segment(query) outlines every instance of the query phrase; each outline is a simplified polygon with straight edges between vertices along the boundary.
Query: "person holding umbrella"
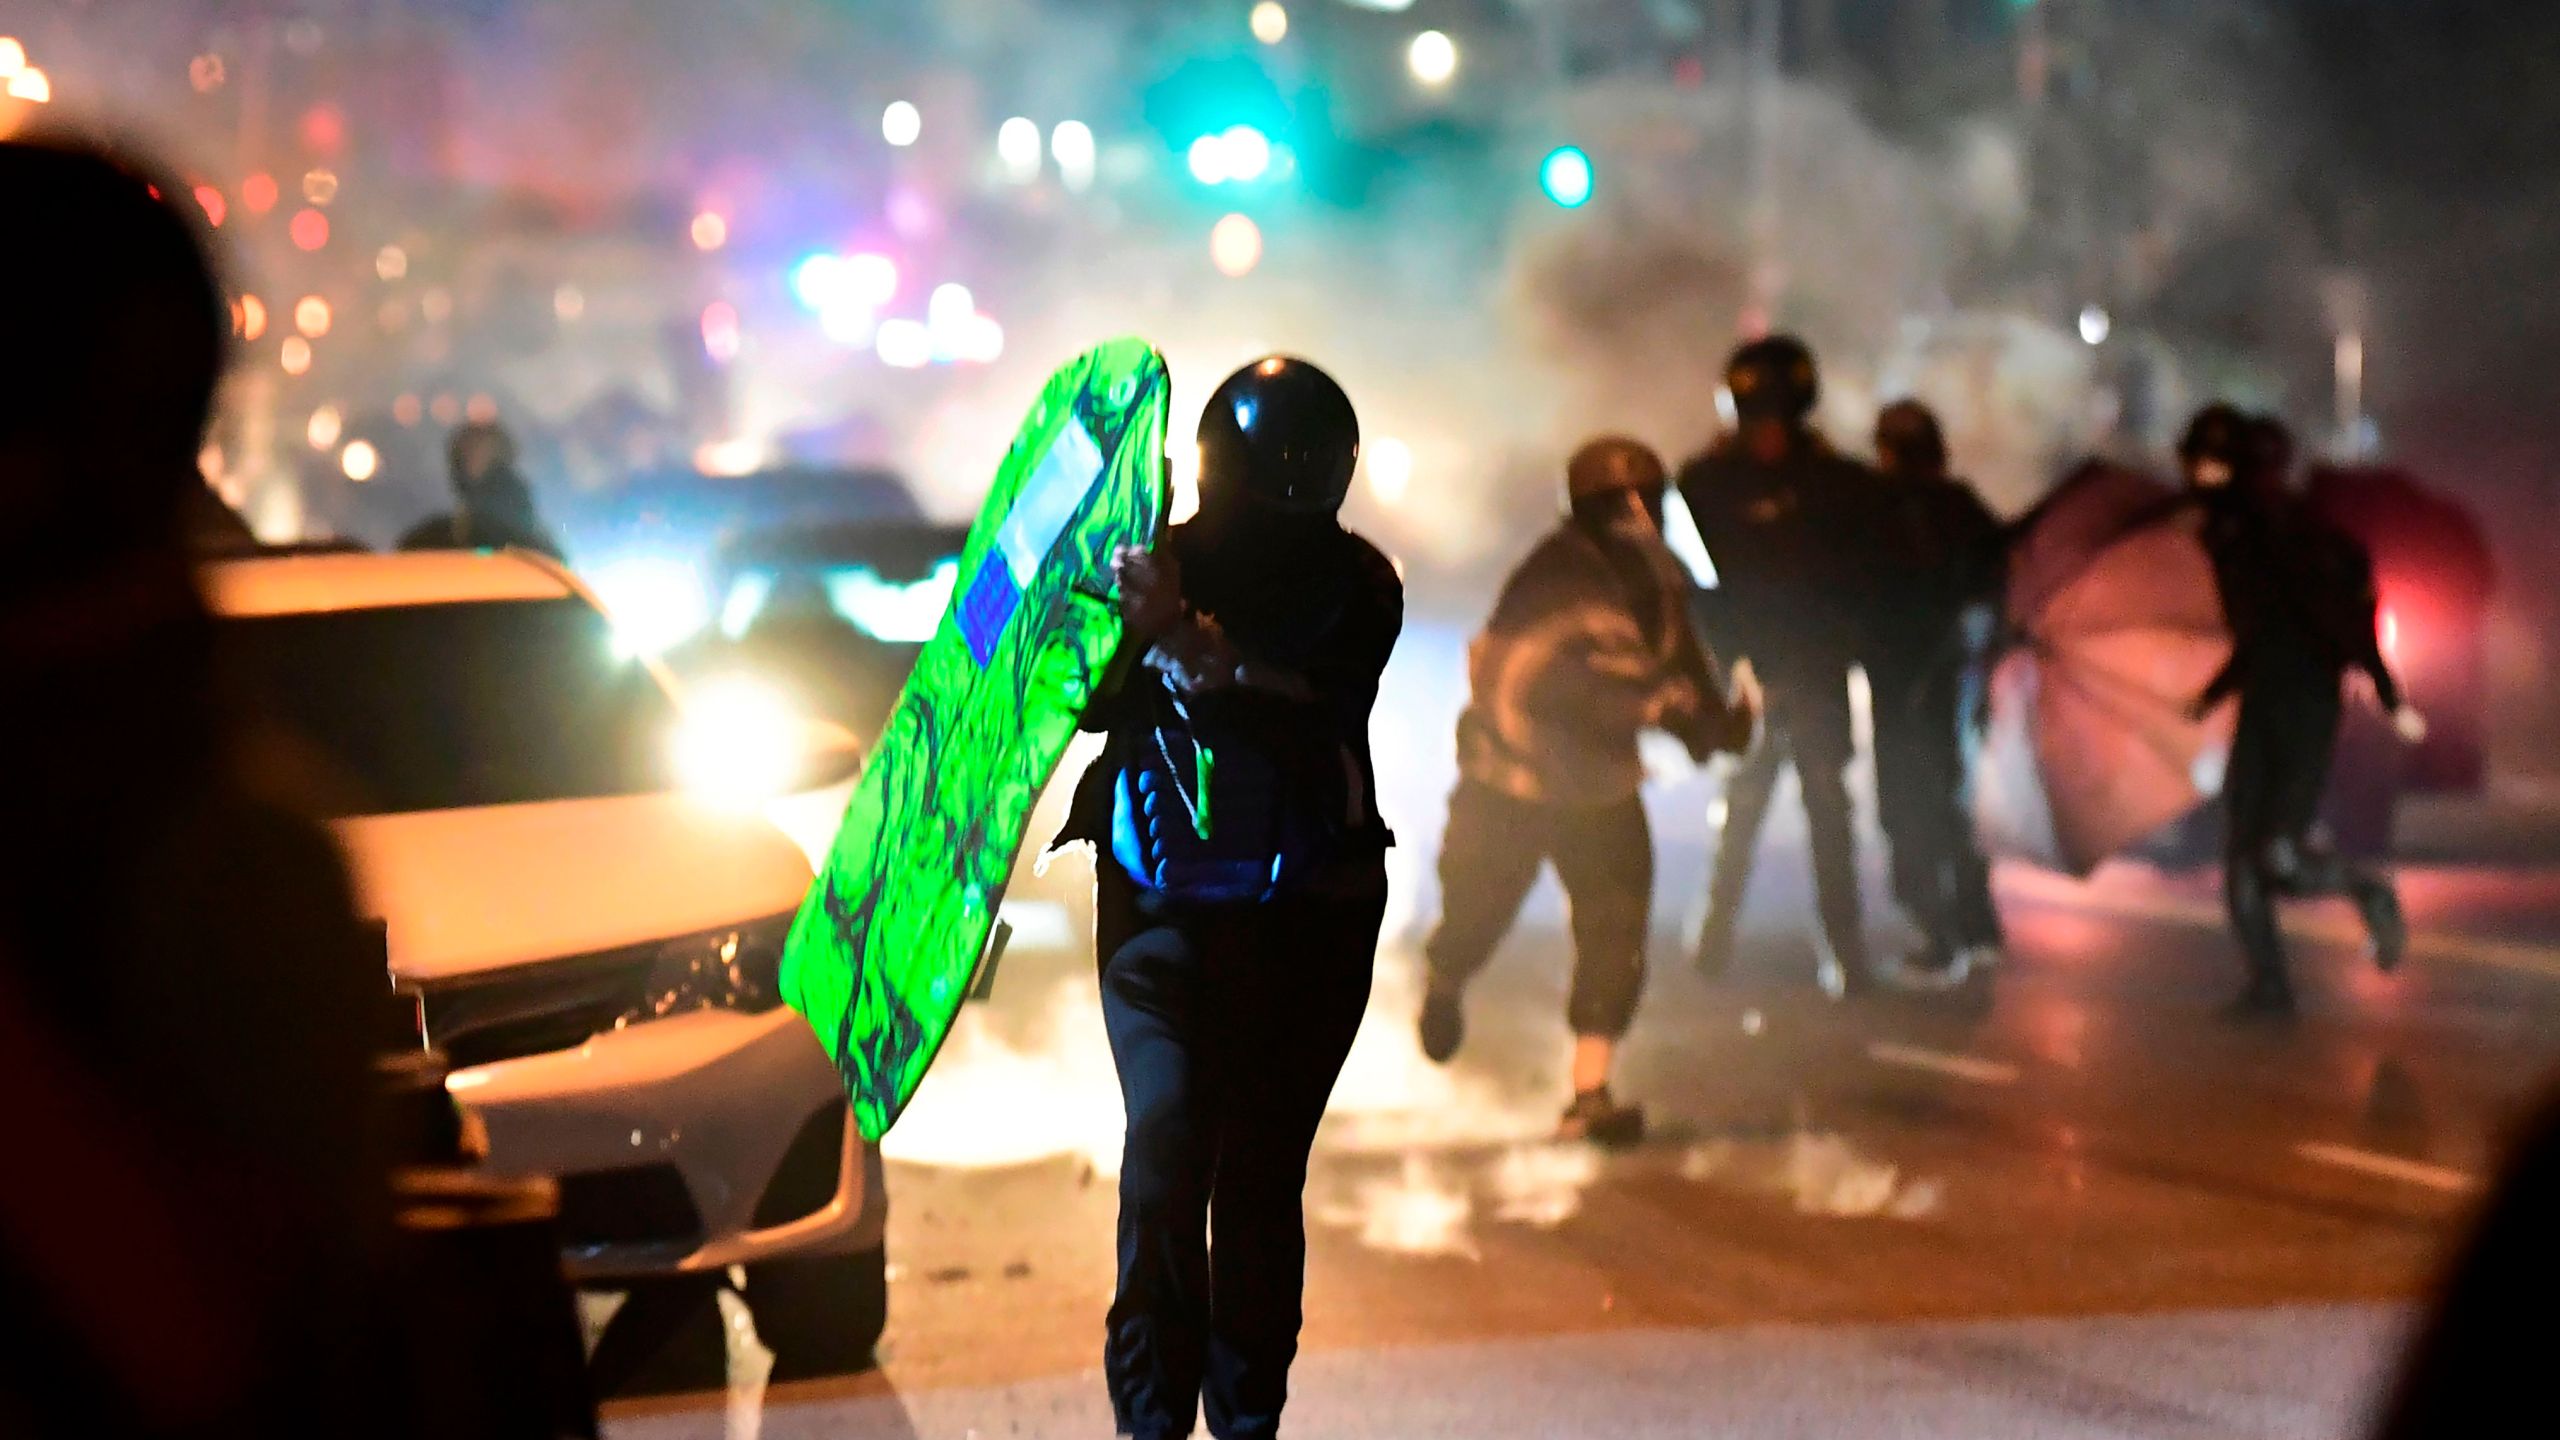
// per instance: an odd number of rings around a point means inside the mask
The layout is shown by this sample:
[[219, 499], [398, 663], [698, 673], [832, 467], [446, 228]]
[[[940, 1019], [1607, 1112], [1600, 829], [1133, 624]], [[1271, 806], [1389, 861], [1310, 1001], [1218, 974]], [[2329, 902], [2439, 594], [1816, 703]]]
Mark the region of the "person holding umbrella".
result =
[[2293, 442], [2282, 422], [2214, 405], [2196, 416], [2181, 445], [2182, 468], [2203, 512], [2202, 534], [2233, 643], [2230, 658], [2194, 704], [2198, 717], [2236, 697], [2239, 717], [2223, 790], [2229, 812], [2225, 854], [2228, 909], [2248, 967], [2248, 984], [2231, 1009], [2238, 1018], [2283, 1017], [2296, 1009], [2273, 903], [2279, 897], [2345, 896], [2362, 912], [2377, 965], [2392, 970], [2406, 945], [2405, 921], [2391, 880], [2352, 864], [2312, 833], [2341, 720], [2341, 673], [2361, 671], [2404, 740], [2415, 743], [2426, 733], [2422, 716], [2405, 702], [2379, 647], [2371, 561], [2361, 545], [2311, 513], [2289, 487]]

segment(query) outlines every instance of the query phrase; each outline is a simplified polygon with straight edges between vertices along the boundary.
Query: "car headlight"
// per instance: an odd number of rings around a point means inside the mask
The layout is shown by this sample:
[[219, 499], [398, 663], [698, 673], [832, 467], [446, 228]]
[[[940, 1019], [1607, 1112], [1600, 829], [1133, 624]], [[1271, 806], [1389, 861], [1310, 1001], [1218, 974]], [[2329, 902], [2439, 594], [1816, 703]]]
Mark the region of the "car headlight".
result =
[[752, 680], [732, 677], [713, 683], [691, 698], [673, 740], [673, 757], [680, 783], [697, 795], [730, 808], [751, 808], [786, 792], [805, 761], [805, 725], [789, 702], [774, 688]]
[[780, 1005], [779, 972], [781, 957], [795, 915], [787, 913], [666, 943], [655, 958], [638, 1004], [622, 1017], [617, 1027], [714, 1008], [759, 1014]]

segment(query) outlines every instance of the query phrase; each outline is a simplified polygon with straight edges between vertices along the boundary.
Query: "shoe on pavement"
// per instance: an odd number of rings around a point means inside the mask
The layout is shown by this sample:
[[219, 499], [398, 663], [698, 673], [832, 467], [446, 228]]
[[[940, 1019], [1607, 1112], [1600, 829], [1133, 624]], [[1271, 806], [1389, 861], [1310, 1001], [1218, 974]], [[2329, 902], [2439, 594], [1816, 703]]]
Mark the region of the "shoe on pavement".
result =
[[1818, 959], [1817, 982], [1823, 993], [1835, 1002], [1863, 994], [1873, 987], [1874, 979], [1866, 962], [1844, 963], [1837, 955], [1826, 950]]
[[2222, 1012], [2224, 1019], [2239, 1023], [2256, 1023], [2291, 1020], [2298, 1015], [2298, 1003], [2289, 982], [2275, 976], [2262, 976], [2252, 979], [2245, 989]]
[[1640, 1105], [1618, 1102], [1605, 1085], [1596, 1089], [1579, 1093], [1563, 1114], [1558, 1131], [1559, 1139], [1586, 1140], [1605, 1147], [1631, 1146], [1642, 1141], [1645, 1131], [1644, 1111]]
[[1916, 992], [1929, 993], [1949, 991], [1960, 987], [1970, 975], [1969, 951], [1953, 950], [1937, 944], [1921, 944], [1896, 960], [1893, 978], [1898, 986]]
[[2383, 881], [2363, 890], [2355, 897], [2369, 935], [2371, 956], [2378, 969], [2385, 974], [2394, 972], [2405, 955], [2408, 937], [2405, 918], [2395, 888]]
[[1447, 1064], [1461, 1047], [1464, 1037], [1464, 1022], [1460, 995], [1456, 992], [1433, 989], [1426, 992], [1417, 1027], [1420, 1047], [1426, 1058], [1436, 1064]]

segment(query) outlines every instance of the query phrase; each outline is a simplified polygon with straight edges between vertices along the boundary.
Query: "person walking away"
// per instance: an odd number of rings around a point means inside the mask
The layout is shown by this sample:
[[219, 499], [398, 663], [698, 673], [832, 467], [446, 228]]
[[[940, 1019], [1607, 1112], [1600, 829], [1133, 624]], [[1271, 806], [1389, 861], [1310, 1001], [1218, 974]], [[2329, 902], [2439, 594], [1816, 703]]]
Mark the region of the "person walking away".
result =
[[1881, 410], [1875, 429], [1881, 527], [1880, 589], [1865, 626], [1862, 664], [1870, 680], [1879, 818], [1890, 848], [1895, 895], [1924, 938], [1921, 948], [1903, 962], [1906, 975], [1951, 985], [1996, 963], [2003, 937], [1989, 887], [1989, 868], [1972, 821], [1970, 767], [1987, 660], [1998, 622], [2004, 567], [2002, 526], [1970, 485], [1950, 476], [1947, 445], [1937, 416], [1917, 400], [1903, 399]]
[[517, 468], [517, 450], [511, 433], [495, 422], [472, 421], [455, 430], [448, 444], [449, 472], [455, 498], [453, 510], [420, 523], [401, 537], [398, 548], [404, 551], [460, 549], [475, 550], [517, 548], [565, 561], [565, 552], [538, 516], [529, 484]]
[[1305, 1175], [1314, 1134], [1365, 1009], [1386, 897], [1388, 832], [1376, 813], [1368, 728], [1380, 677], [1402, 628], [1402, 585], [1391, 562], [1337, 520], [1359, 456], [1358, 420], [1346, 394], [1307, 361], [1274, 356], [1241, 370], [1218, 388], [1201, 419], [1200, 511], [1152, 552], [1118, 557], [1119, 602], [1128, 625], [1126, 680], [1087, 714], [1106, 746], [1079, 786], [1064, 839], [1097, 844], [1096, 945], [1105, 1022], [1123, 1091], [1127, 1123], [1120, 1196], [1118, 1285], [1108, 1318], [1104, 1368], [1120, 1432], [1152, 1440], [1188, 1435], [1202, 1406], [1218, 1440], [1262, 1440], [1277, 1433], [1302, 1317]]
[[1853, 815], [1844, 775], [1855, 755], [1848, 676], [1855, 659], [1856, 622], [1868, 584], [1870, 510], [1877, 482], [1865, 467], [1835, 452], [1810, 424], [1820, 391], [1814, 357], [1801, 341], [1781, 334], [1736, 349], [1725, 372], [1739, 427], [1684, 467], [1677, 482], [1719, 574], [1710, 636], [1720, 654], [1750, 660], [1764, 690], [1764, 725], [1727, 786], [1706, 912], [1694, 955], [1700, 971], [1713, 978], [1728, 971], [1760, 833], [1781, 771], [1792, 764], [1798, 775], [1808, 825], [1821, 935], [1820, 980], [1835, 999], [1867, 985], [1871, 978], [1859, 892]]
[[2405, 922], [2389, 878], [2350, 863], [2313, 832], [2338, 733], [2343, 672], [2360, 671], [2406, 741], [2424, 738], [2424, 719], [2406, 703], [2379, 649], [2371, 562], [2360, 544], [2314, 515], [2290, 489], [2293, 441], [2280, 422], [2216, 406], [2198, 414], [2180, 446], [2185, 475], [2203, 510], [2203, 535], [2234, 644], [2231, 658], [2195, 704], [2199, 715], [2234, 697], [2240, 710], [2223, 792], [2227, 803], [2226, 896], [2231, 922], [2248, 967], [2247, 985], [2229, 1011], [2237, 1018], [2283, 1017], [2296, 1010], [2274, 906], [2277, 898], [2339, 895], [2352, 899], [2365, 921], [2375, 961], [2385, 972], [2395, 967], [2405, 945]]
[[1567, 894], [1575, 973], [1566, 1016], [1574, 1037], [1571, 1102], [1559, 1128], [1563, 1138], [1633, 1144], [1643, 1133], [1643, 1109], [1615, 1098], [1610, 1084], [1617, 1047], [1632, 1023], [1644, 981], [1654, 872], [1653, 843], [1641, 795], [1640, 734], [1658, 728], [1680, 737], [1696, 757], [1747, 749], [1755, 718], [1748, 707], [1730, 704], [1687, 614], [1687, 579], [1661, 538], [1667, 474], [1660, 457], [1636, 441], [1612, 436], [1584, 445], [1567, 467], [1567, 518], [1513, 570], [1469, 656], [1471, 700], [1457, 727], [1459, 773], [1439, 862], [1443, 914], [1426, 947], [1428, 980], [1418, 1031], [1425, 1056], [1445, 1064], [1463, 1043], [1463, 992], [1505, 937], [1542, 866], [1552, 864]]

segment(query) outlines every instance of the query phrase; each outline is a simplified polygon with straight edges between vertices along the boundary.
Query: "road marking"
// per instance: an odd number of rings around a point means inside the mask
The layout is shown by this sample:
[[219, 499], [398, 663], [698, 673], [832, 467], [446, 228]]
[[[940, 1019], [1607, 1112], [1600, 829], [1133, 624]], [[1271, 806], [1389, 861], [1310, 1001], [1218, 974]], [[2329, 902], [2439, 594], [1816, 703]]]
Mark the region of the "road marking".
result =
[[1878, 1063], [1931, 1072], [1979, 1084], [1994, 1085], [2014, 1084], [2020, 1077], [2022, 1070], [2015, 1064], [1965, 1055], [1947, 1053], [1878, 1040], [1867, 1047], [1868, 1056]]
[[[2229, 924], [2226, 911], [2217, 903], [2180, 897], [2133, 895], [2104, 891], [2059, 876], [2009, 869], [2002, 872], [2001, 888], [2012, 899], [2118, 918], [2220, 932]], [[2471, 965], [2560, 980], [2560, 947], [2441, 932], [2412, 933], [2406, 957]], [[2343, 917], [2294, 914], [2283, 917], [2282, 931], [2291, 938], [2361, 950], [2367, 941], [2359, 923]]]
[[2310, 1161], [2451, 1194], [2467, 1193], [2477, 1188], [2477, 1178], [2460, 1170], [2334, 1144], [2306, 1142], [2296, 1146], [2296, 1155]]

